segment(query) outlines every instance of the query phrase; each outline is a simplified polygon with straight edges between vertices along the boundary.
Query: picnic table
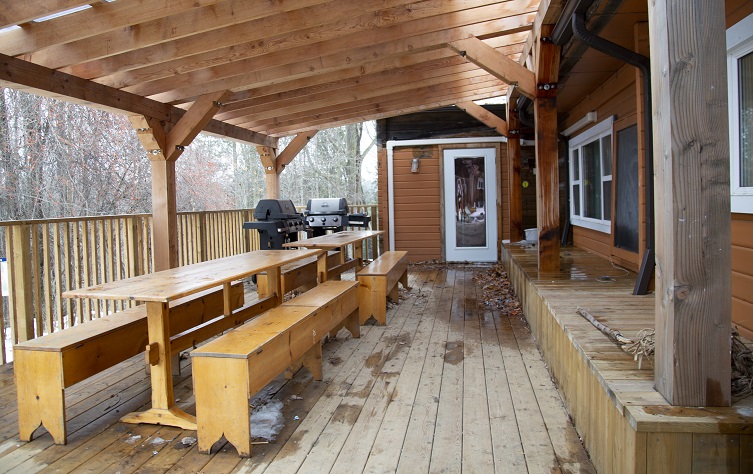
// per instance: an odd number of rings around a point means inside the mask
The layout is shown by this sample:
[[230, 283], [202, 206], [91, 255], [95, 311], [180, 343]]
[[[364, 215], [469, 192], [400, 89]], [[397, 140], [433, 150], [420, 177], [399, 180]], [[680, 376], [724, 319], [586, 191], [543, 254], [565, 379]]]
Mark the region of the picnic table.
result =
[[233, 314], [230, 297], [231, 283], [266, 270], [269, 281], [269, 288], [274, 290], [277, 305], [282, 304], [282, 294], [280, 286], [280, 266], [313, 256], [326, 256], [326, 252], [318, 249], [300, 250], [261, 250], [222, 258], [65, 292], [64, 297], [139, 301], [146, 304], [148, 324], [149, 344], [146, 348], [148, 358], [151, 365], [152, 407], [146, 411], [131, 413], [123, 417], [122, 421], [132, 423], [148, 423], [171, 426], [194, 431], [197, 427], [195, 417], [176, 407], [173, 391], [171, 359], [171, 341], [169, 323], [169, 302], [219, 286], [223, 286], [224, 313], [226, 317]]
[[[363, 267], [362, 250], [364, 240], [385, 233], [381, 230], [365, 230], [361, 231], [343, 231], [283, 244], [283, 247], [289, 248], [294, 247], [303, 247], [313, 249], [318, 249], [331, 250], [351, 245], [353, 246], [352, 253], [354, 259], [357, 259], [356, 272], [360, 271]], [[327, 269], [325, 264], [318, 269], [321, 281], [327, 281]], [[340, 254], [341, 264], [345, 264], [345, 252], [341, 250]]]

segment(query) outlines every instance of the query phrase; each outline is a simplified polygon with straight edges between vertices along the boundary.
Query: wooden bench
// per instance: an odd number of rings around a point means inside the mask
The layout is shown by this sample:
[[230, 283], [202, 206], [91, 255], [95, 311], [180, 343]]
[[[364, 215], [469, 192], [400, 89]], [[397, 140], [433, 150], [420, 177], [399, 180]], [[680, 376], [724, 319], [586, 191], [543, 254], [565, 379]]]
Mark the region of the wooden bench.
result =
[[305, 366], [317, 381], [322, 379], [321, 338], [344, 320], [353, 337], [359, 337], [357, 281], [328, 281], [262, 315], [191, 352], [199, 450], [202, 453], [209, 453], [213, 444], [223, 436], [236, 447], [240, 456], [250, 457], [251, 443], [250, 412], [249, 399], [282, 372], [290, 378], [299, 365]]
[[360, 323], [365, 323], [372, 315], [379, 325], [386, 325], [386, 311], [387, 297], [396, 302], [398, 301], [398, 289], [397, 282], [401, 283], [404, 288], [408, 288], [408, 278], [407, 274], [408, 262], [406, 251], [387, 251], [357, 273], [356, 277], [360, 284], [358, 291], [359, 295]]
[[[312, 257], [281, 266], [281, 283], [284, 294], [297, 289], [307, 290], [316, 286], [317, 282], [317, 261], [316, 257]], [[355, 267], [358, 262], [356, 258], [349, 260], [344, 263], [340, 263], [341, 256], [339, 251], [329, 251], [327, 257], [327, 267], [328, 279], [337, 279], [344, 272]], [[264, 297], [270, 294], [267, 283], [266, 273], [261, 273], [256, 276], [259, 297]]]
[[[19, 432], [21, 441], [31, 441], [35, 430], [42, 424], [50, 433], [56, 444], [66, 444], [65, 411], [64, 389], [96, 374], [144, 351], [148, 343], [146, 306], [140, 305], [91, 321], [28, 341], [14, 345], [14, 371], [18, 403]], [[186, 336], [192, 327], [201, 327], [210, 323], [211, 319], [223, 313], [223, 296], [221, 290], [209, 290], [172, 302], [170, 313], [171, 334], [182, 339], [183, 343], [173, 348], [178, 351], [188, 349], [193, 341]], [[236, 284], [231, 287], [231, 305], [235, 308], [242, 307], [244, 300], [243, 284]]]

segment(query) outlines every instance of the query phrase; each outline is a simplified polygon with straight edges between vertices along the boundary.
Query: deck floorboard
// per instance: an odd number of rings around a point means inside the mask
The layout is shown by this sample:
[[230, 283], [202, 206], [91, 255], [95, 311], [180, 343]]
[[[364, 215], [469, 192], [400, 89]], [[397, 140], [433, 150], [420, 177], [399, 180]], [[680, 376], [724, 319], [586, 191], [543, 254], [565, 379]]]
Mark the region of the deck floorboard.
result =
[[[363, 326], [361, 339], [353, 339], [344, 331], [323, 346], [324, 381], [315, 382], [304, 368], [289, 381], [279, 376], [250, 402], [257, 405], [281, 401], [284, 425], [272, 443], [253, 445], [251, 459], [240, 459], [234, 448], [223, 440], [215, 444], [210, 455], [199, 454], [197, 446], [181, 442], [197, 433], [176, 428], [120, 423], [121, 415], [150, 407], [150, 389], [142, 355], [67, 389], [68, 445], [57, 446], [43, 429], [30, 443], [19, 442], [12, 367], [0, 367], [0, 472], [138, 472], [142, 473], [363, 472], [595, 472], [564, 409], [562, 399], [523, 319], [486, 308], [474, 275], [486, 270], [483, 266], [437, 265], [410, 266], [410, 291], [401, 290], [400, 304], [389, 305], [387, 326]], [[194, 413], [190, 358], [181, 361], [182, 375], [174, 379], [179, 408]], [[626, 383], [644, 382], [647, 371], [625, 370], [612, 375]], [[604, 297], [602, 314], [610, 314], [610, 298]], [[353, 279], [352, 271], [343, 278]]]

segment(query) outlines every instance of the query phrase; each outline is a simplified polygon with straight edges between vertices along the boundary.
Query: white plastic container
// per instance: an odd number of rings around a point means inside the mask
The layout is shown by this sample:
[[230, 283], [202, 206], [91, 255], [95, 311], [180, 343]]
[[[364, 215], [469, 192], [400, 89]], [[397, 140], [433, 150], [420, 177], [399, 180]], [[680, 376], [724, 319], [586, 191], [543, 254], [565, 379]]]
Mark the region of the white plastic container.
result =
[[526, 241], [536, 244], [538, 240], [537, 228], [529, 228], [531, 229], [526, 229], [524, 230], [525, 236]]

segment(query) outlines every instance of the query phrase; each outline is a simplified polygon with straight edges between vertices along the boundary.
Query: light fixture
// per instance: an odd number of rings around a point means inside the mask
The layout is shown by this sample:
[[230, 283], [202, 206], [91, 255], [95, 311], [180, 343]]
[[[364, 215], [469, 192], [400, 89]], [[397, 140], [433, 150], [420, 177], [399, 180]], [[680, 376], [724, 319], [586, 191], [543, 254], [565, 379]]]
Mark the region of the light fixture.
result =
[[584, 127], [588, 125], [597, 121], [597, 112], [591, 111], [586, 114], [585, 116], [563, 131], [562, 135], [566, 136], [570, 136]]
[[419, 165], [420, 161], [419, 158], [413, 158], [411, 162], [411, 172], [413, 173], [417, 173], [419, 170]]

